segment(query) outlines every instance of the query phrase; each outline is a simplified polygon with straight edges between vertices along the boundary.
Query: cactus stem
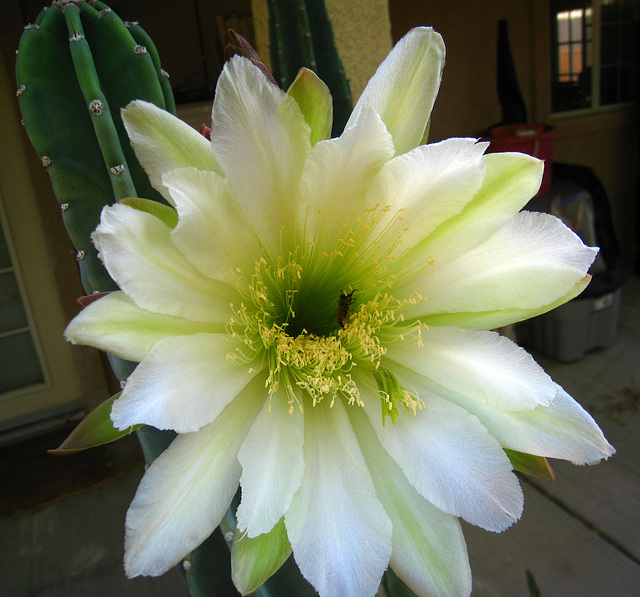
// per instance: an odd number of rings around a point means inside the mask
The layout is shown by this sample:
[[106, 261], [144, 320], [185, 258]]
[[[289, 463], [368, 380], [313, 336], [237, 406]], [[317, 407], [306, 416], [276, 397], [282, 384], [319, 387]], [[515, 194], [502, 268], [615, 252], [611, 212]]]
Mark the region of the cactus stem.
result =
[[46, 168], [50, 166], [52, 161], [48, 156], [45, 155], [41, 157], [41, 160], [42, 166]]

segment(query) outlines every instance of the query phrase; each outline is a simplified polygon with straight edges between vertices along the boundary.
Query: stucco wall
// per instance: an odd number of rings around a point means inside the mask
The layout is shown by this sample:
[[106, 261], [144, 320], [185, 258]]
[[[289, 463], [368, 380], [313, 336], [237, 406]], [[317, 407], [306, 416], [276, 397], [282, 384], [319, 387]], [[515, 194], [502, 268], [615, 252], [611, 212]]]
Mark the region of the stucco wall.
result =
[[[326, 0], [327, 9], [333, 25], [336, 44], [351, 87], [354, 101], [359, 97], [367, 82], [392, 47], [391, 32], [387, 0], [351, 0], [347, 3], [343, 0]], [[267, 62], [269, 57], [268, 14], [266, 0], [252, 0], [257, 49], [263, 59]]]

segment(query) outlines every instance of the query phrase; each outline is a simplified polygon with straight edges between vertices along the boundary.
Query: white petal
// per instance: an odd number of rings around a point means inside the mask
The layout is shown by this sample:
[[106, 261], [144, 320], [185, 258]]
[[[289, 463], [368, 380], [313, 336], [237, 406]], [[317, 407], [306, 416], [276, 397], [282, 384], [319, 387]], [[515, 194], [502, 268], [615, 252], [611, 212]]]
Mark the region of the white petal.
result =
[[453, 261], [437, 262], [428, 270], [431, 277], [425, 276], [411, 287], [428, 300], [417, 305], [409, 312], [413, 316], [443, 312], [471, 312], [518, 308], [534, 308], [548, 304], [568, 292], [584, 277], [598, 250], [584, 246], [579, 238], [557, 218], [543, 213], [521, 212], [515, 216], [486, 242]]
[[205, 277], [188, 262], [171, 241], [170, 229], [156, 217], [122, 204], [116, 204], [103, 209], [100, 223], [92, 237], [99, 251], [99, 255], [111, 275], [126, 294], [141, 308], [167, 315], [174, 315], [196, 321], [219, 323], [227, 323], [231, 315], [229, 304], [237, 301], [237, 291], [227, 284]]
[[380, 169], [394, 154], [392, 138], [377, 114], [372, 109], [364, 109], [355, 123], [338, 138], [322, 141], [316, 144], [306, 160], [301, 185], [302, 200], [299, 218], [305, 222], [306, 232], [305, 240], [313, 242], [316, 253], [329, 252], [341, 247], [339, 239], [345, 237], [344, 224], [354, 225], [356, 218], [364, 218], [366, 206], [364, 199], [370, 184]]
[[172, 240], [188, 260], [207, 276], [222, 280], [228, 279], [230, 269], [240, 268], [246, 273], [252, 273], [254, 263], [261, 254], [253, 231], [230, 188], [228, 181], [214, 172], [207, 172], [190, 168], [186, 169], [176, 169], [164, 175], [162, 179], [174, 201], [179, 215], [179, 222], [171, 232]]
[[458, 519], [441, 511], [426, 500], [412, 487], [398, 466], [390, 457], [380, 444], [364, 413], [358, 408], [350, 408], [348, 412], [373, 479], [377, 494], [393, 525], [391, 567], [416, 594], [437, 597], [468, 597], [471, 590], [471, 574], [464, 537]]
[[412, 149], [421, 143], [439, 87], [444, 63], [445, 49], [441, 36], [430, 28], [420, 27], [412, 30], [398, 42], [369, 82], [357, 103], [346, 127], [350, 126], [358, 116], [361, 109], [371, 107], [380, 115], [387, 128], [393, 136], [396, 153], [401, 154]]
[[520, 517], [523, 505], [522, 493], [509, 461], [499, 444], [476, 419], [464, 410], [418, 387], [419, 397], [425, 402], [425, 408], [417, 411], [416, 415], [402, 411], [395, 424], [383, 426], [380, 414], [380, 398], [370, 394], [365, 409], [382, 445], [400, 467], [413, 487], [434, 505], [445, 512], [461, 517], [471, 523], [492, 531], [503, 531]]
[[488, 144], [467, 138], [455, 138], [433, 144], [420, 146], [388, 162], [374, 180], [367, 199], [367, 205], [387, 205], [392, 215], [400, 217], [386, 234], [393, 240], [402, 235], [402, 249], [408, 249], [424, 239], [439, 225], [460, 212], [475, 196], [482, 184], [486, 168], [482, 158]]
[[179, 435], [167, 450], [156, 459], [144, 476], [127, 514], [125, 548], [125, 570], [129, 577], [141, 575], [157, 576], [164, 573], [205, 540], [219, 524], [236, 491], [240, 474], [240, 466], [237, 460], [238, 450], [265, 398], [264, 379], [261, 378], [229, 405], [215, 422], [195, 433]]
[[70, 323], [65, 331], [65, 338], [75, 344], [81, 344], [95, 347], [125, 359], [137, 362], [141, 361], [158, 340], [170, 336], [194, 334], [200, 332], [224, 332], [223, 325], [205, 324], [172, 316], [162, 315], [141, 309], [128, 297], [119, 291], [103, 297], [84, 308]]
[[517, 412], [505, 412], [487, 405], [481, 405], [459, 394], [435, 386], [427, 380], [420, 382], [444, 396], [449, 400], [458, 404], [477, 417], [503, 447], [530, 454], [552, 458], [568, 460], [576, 464], [593, 464], [612, 455], [615, 451], [605, 438], [593, 418], [572, 398], [559, 385], [555, 385], [557, 393], [552, 403], [548, 407], [540, 406], [532, 410]]
[[257, 373], [247, 365], [237, 365], [226, 358], [237, 347], [223, 334], [196, 334], [189, 336], [169, 337], [158, 341], [128, 379], [120, 398], [114, 402], [111, 413], [114, 424], [121, 430], [137, 424], [148, 424], [160, 429], [171, 429], [180, 433], [193, 432], [213, 421]]
[[248, 60], [235, 56], [225, 66], [218, 80], [212, 115], [212, 146], [217, 159], [231, 183], [241, 205], [257, 232], [267, 234], [267, 239], [277, 243], [280, 239], [280, 225], [290, 227], [299, 205], [299, 183], [304, 161], [311, 148], [310, 131], [295, 100], [270, 83], [261, 71]]
[[538, 190], [542, 179], [544, 165], [542, 161], [524, 154], [502, 152], [484, 155], [482, 159], [486, 169], [482, 186], [476, 195], [460, 214], [441, 224], [425, 241], [421, 246], [437, 262], [442, 263], [448, 260], [453, 260], [478, 246], [487, 240], [525, 206]]
[[213, 155], [209, 141], [202, 135], [176, 117], [150, 103], [142, 101], [134, 101], [121, 111], [124, 125], [138, 159], [149, 177], [152, 186], [171, 202], [171, 198], [161, 180], [163, 173], [178, 167], [193, 167], [203, 170], [221, 171]]
[[304, 464], [302, 451], [304, 432], [303, 414], [296, 408], [289, 414], [290, 407], [283, 392], [276, 392], [265, 405], [253, 425], [241, 449], [238, 457], [243, 470], [240, 482], [242, 489], [242, 500], [236, 512], [238, 529], [248, 531], [248, 536], [252, 538], [270, 531], [273, 527], [285, 514], [300, 483], [304, 469]]
[[325, 401], [315, 407], [307, 406], [305, 410], [305, 427], [304, 450], [305, 470], [302, 483], [295, 495], [285, 519], [285, 523], [296, 561], [303, 575], [314, 587], [322, 597], [369, 597], [375, 594], [391, 553], [391, 524], [375, 493], [372, 481], [342, 403], [338, 399], [332, 409]]
[[422, 330], [422, 339], [424, 346], [418, 347], [417, 341], [389, 344], [387, 357], [392, 360], [411, 369], [445, 387], [479, 402], [503, 410], [523, 410], [550, 404], [556, 395], [555, 385], [551, 379], [527, 352], [508, 339], [494, 332], [461, 330], [453, 327], [431, 327]]

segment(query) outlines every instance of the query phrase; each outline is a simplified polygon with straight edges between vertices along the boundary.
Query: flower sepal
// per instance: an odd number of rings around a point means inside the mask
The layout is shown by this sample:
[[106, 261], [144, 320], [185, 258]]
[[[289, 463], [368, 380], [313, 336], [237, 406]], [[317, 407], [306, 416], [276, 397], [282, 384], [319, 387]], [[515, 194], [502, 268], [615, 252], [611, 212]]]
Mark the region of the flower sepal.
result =
[[142, 425], [136, 425], [121, 431], [114, 427], [110, 417], [112, 405], [120, 396], [120, 391], [87, 414], [58, 448], [47, 451], [52, 455], [70, 455], [91, 448], [113, 442], [130, 434], [134, 431], [142, 427]]
[[232, 579], [239, 592], [243, 595], [248, 595], [252, 593], [274, 574], [281, 567], [291, 554], [292, 550], [287, 535], [283, 517], [269, 532], [250, 539], [247, 532], [236, 529], [231, 549], [231, 557]]
[[555, 480], [555, 473], [545, 457], [537, 456], [507, 449], [504, 449], [515, 471], [523, 473], [532, 476], [551, 480]]
[[310, 139], [312, 147], [319, 141], [330, 138], [333, 119], [333, 106], [331, 93], [326, 84], [312, 71], [306, 68], [301, 68], [294, 81], [288, 89], [287, 94], [295, 99], [311, 131]]

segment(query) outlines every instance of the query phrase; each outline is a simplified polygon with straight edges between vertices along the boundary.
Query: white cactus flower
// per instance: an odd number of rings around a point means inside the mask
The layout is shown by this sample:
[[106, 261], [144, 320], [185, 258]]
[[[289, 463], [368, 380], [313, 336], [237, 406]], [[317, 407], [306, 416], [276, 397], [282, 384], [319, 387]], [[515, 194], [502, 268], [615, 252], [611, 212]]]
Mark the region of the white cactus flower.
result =
[[[465, 137], [421, 145], [441, 76], [445, 50], [440, 35], [423, 27], [404, 36], [371, 79], [340, 138], [329, 139], [332, 105], [326, 85], [304, 70], [287, 94], [276, 87], [247, 59], [235, 56], [226, 64], [216, 89], [210, 142], [171, 115], [143, 102], [133, 102], [122, 114], [133, 146], [152, 183], [173, 207], [134, 201], [106, 207], [93, 237], [106, 268], [121, 289], [87, 306], [68, 326], [67, 337], [139, 363], [112, 409], [112, 421], [119, 430], [139, 423], [176, 431], [179, 435], [146, 472], [127, 516], [125, 568], [129, 576], [164, 574], [217, 528], [239, 485], [242, 491], [237, 524], [244, 537], [292, 553], [303, 575], [322, 596], [373, 596], [388, 565], [419, 595], [469, 595], [472, 579], [458, 517], [492, 531], [503, 531], [521, 516], [524, 498], [506, 450], [591, 464], [614, 453], [594, 421], [519, 346], [489, 330], [545, 312], [577, 296], [588, 283], [587, 271], [596, 254], [558, 220], [546, 214], [519, 212], [539, 188], [543, 163], [516, 153], [485, 155], [486, 144]], [[251, 590], [254, 579], [240, 568], [233, 575], [241, 591]]]

